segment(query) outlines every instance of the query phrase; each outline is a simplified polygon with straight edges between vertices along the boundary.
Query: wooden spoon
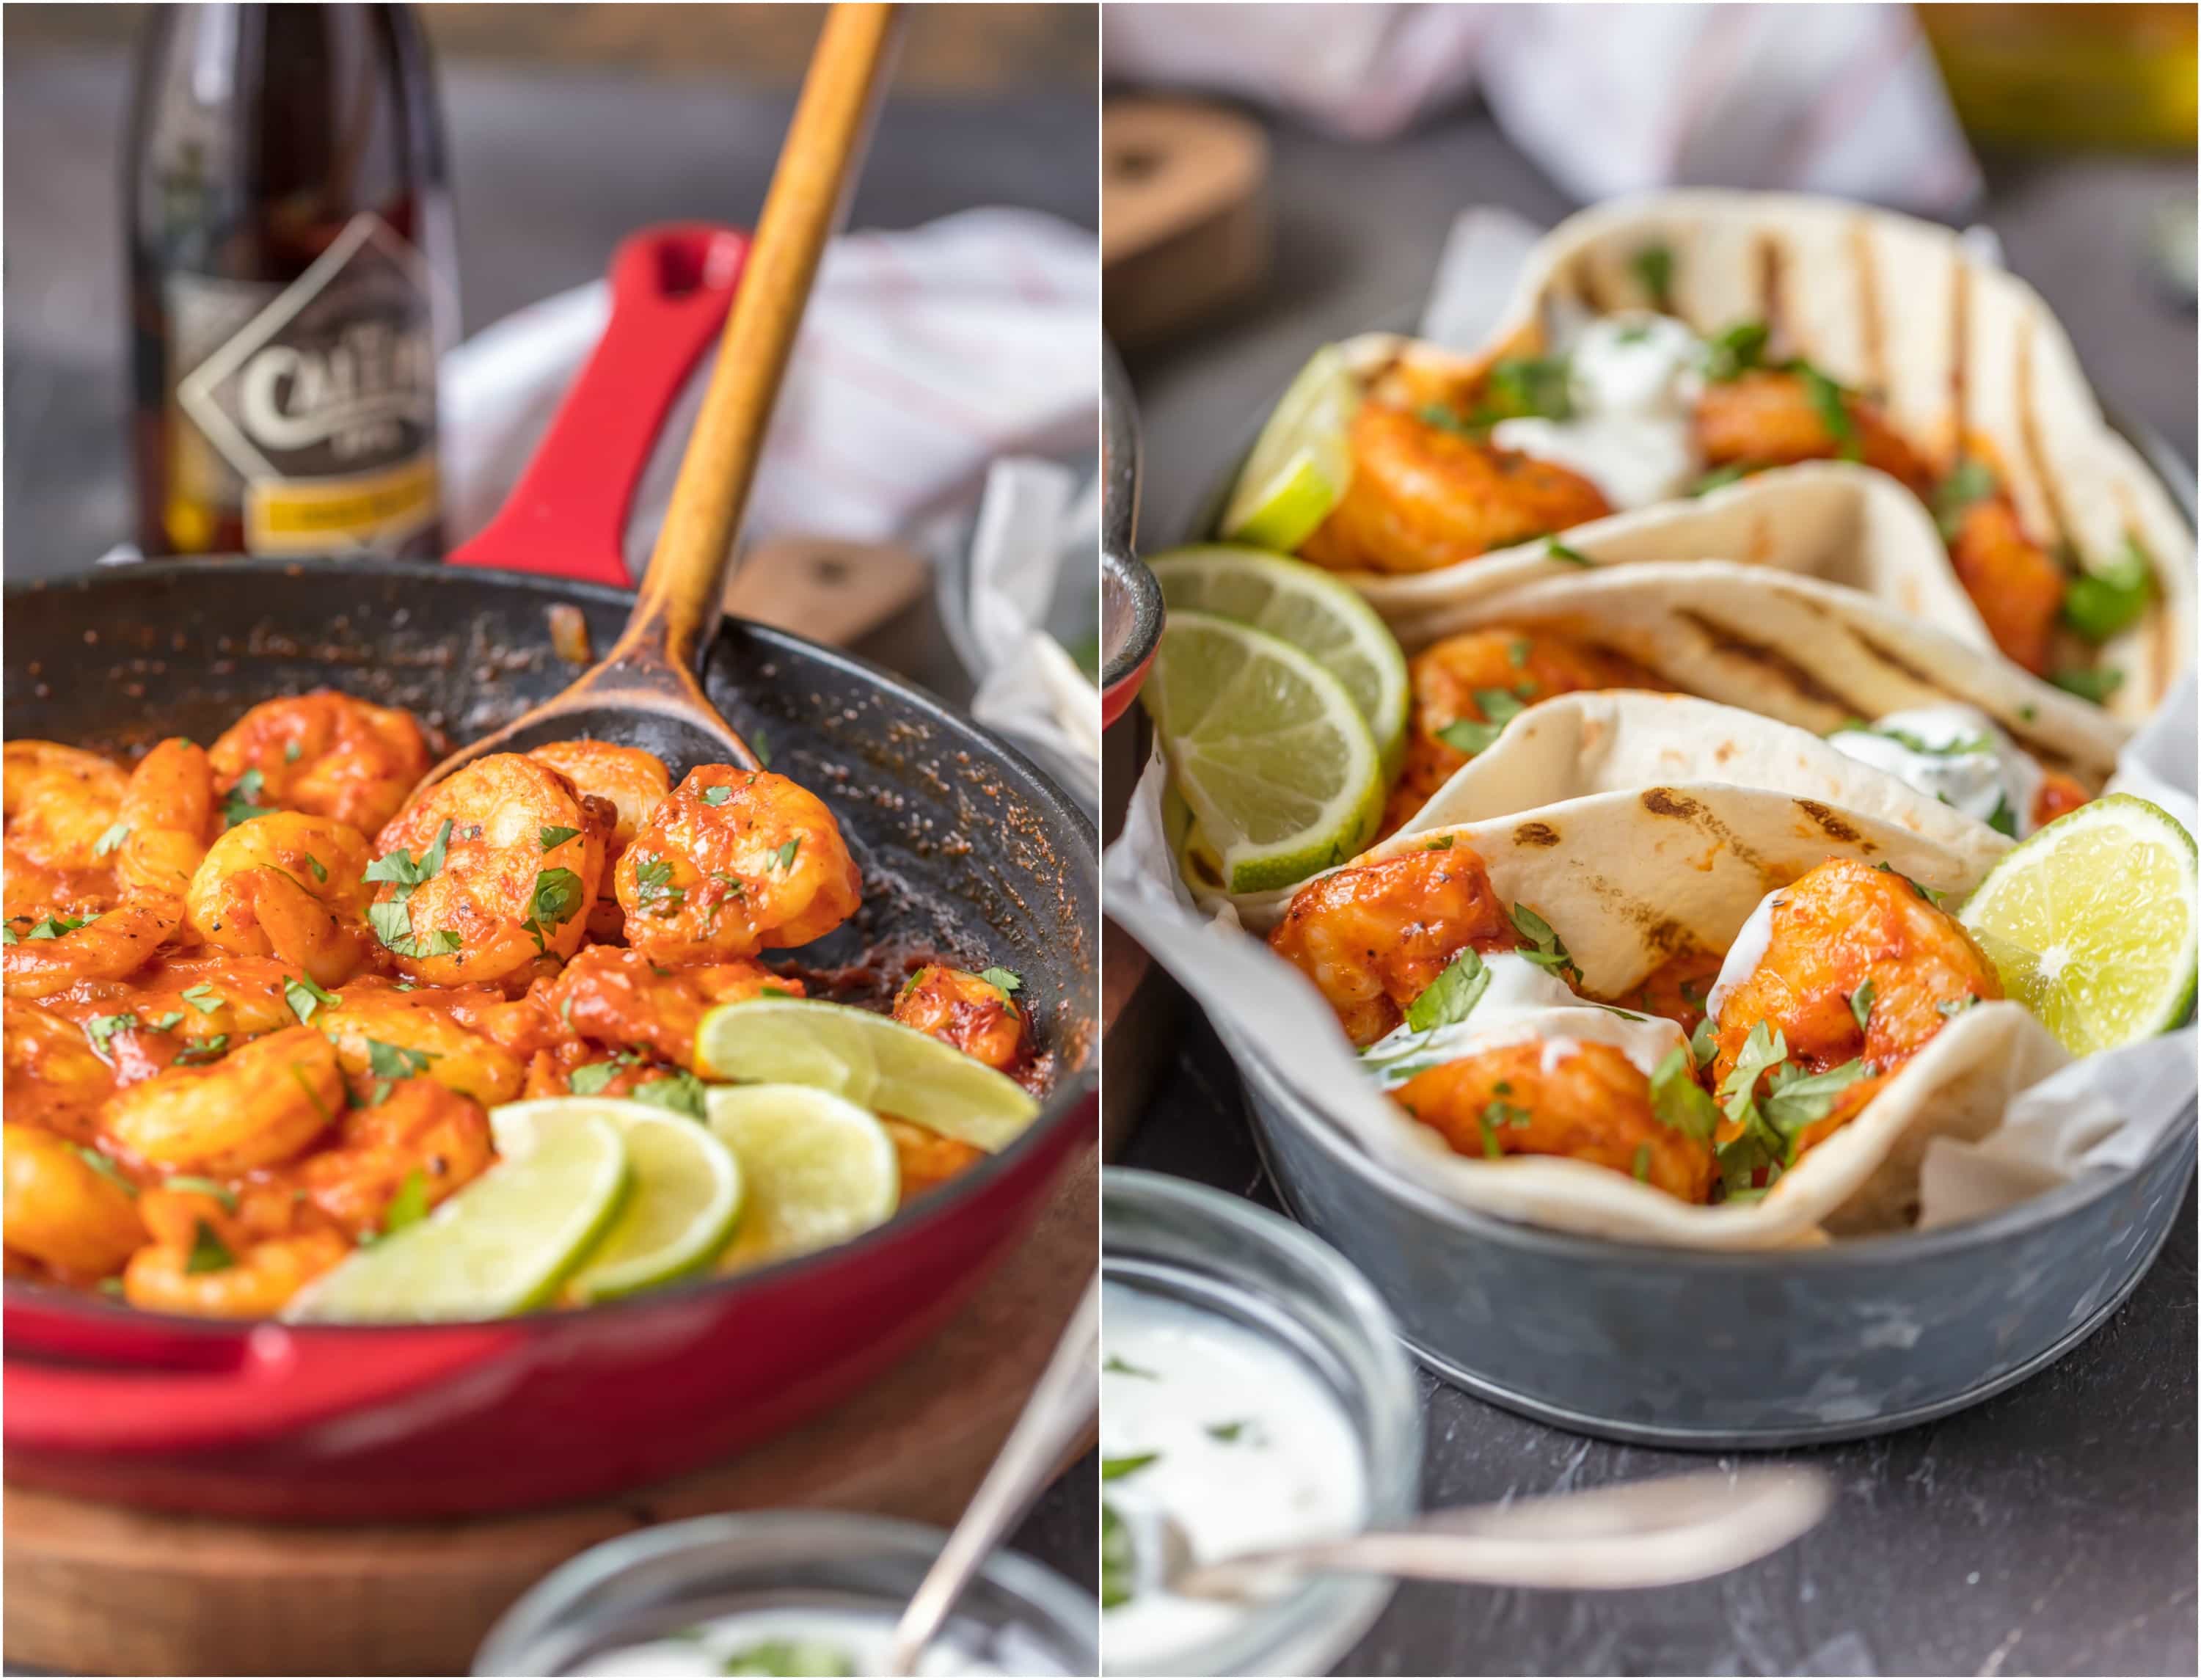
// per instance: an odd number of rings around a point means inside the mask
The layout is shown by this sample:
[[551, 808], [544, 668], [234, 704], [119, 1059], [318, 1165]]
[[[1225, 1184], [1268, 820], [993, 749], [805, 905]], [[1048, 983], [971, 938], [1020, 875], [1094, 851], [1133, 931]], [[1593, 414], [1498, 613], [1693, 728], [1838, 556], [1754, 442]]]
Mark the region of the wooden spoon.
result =
[[701, 763], [760, 767], [755, 754], [711, 704], [696, 673], [696, 659], [716, 630], [727, 566], [778, 394], [824, 248], [842, 219], [859, 167], [895, 29], [894, 5], [842, 3], [829, 11], [772, 178], [710, 380], [649, 565], [624, 631], [605, 658], [561, 693], [443, 761], [414, 790], [414, 796], [466, 765], [491, 754], [518, 752], [560, 738], [598, 737], [649, 749], [678, 775]]

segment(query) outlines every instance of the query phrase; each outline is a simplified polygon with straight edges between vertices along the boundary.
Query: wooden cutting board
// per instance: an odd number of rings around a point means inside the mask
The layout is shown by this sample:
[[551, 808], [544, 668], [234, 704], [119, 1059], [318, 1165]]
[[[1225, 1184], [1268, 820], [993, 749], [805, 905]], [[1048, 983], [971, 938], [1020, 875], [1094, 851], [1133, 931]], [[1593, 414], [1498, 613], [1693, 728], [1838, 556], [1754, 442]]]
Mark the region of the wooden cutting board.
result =
[[1195, 102], [1139, 97], [1109, 99], [1102, 116], [1102, 209], [1103, 310], [1107, 332], [1121, 346], [1136, 349], [1193, 325], [1255, 288], [1266, 269], [1270, 223], [1266, 205], [1267, 144], [1259, 125], [1234, 112]]
[[724, 1464], [607, 1500], [497, 1519], [431, 1524], [304, 1529], [146, 1513], [9, 1486], [4, 1508], [4, 1646], [7, 1662], [84, 1675], [464, 1675], [483, 1636], [499, 1613], [546, 1571], [589, 1546], [653, 1523], [735, 1509], [798, 1507], [860, 1509], [947, 1525], [959, 1514], [1005, 1437], [1085, 1288], [1097, 1254], [1097, 1156], [1090, 1150], [1065, 1170], [1030, 1237], [939, 1334], [868, 1389], [813, 1422]]

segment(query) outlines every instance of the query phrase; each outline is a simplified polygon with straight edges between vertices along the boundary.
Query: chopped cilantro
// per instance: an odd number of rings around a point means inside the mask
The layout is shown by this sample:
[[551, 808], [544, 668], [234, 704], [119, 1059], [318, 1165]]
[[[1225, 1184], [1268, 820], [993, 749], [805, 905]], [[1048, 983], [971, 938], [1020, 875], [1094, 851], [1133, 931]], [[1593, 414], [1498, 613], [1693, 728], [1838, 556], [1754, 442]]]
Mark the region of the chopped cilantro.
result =
[[1849, 1002], [1851, 1009], [1861, 1032], [1868, 1031], [1870, 1012], [1875, 991], [1875, 983], [1869, 977], [1851, 996]]
[[1248, 1421], [1241, 1419], [1224, 1423], [1204, 1425], [1205, 1432], [1212, 1438], [1224, 1444], [1236, 1444], [1249, 1426]]
[[723, 806], [731, 799], [732, 790], [726, 785], [716, 785], [702, 789], [700, 797], [706, 805], [713, 807]]
[[273, 808], [261, 806], [258, 802], [264, 783], [263, 774], [257, 767], [245, 770], [226, 793], [222, 808], [225, 827], [232, 827], [248, 820], [269, 814]]
[[50, 915], [32, 926], [23, 936], [25, 939], [33, 941], [54, 939], [63, 934], [85, 926], [88, 923], [85, 919]]
[[1839, 456], [1845, 461], [1861, 461], [1862, 450], [1853, 418], [1849, 412], [1845, 391], [1838, 383], [1811, 364], [1799, 360], [1791, 364], [1792, 370], [1801, 378], [1807, 397], [1825, 430], [1835, 442]]
[[1987, 819], [1987, 826], [2009, 837], [2016, 838], [2017, 835], [2017, 825], [2016, 814], [2010, 802], [2006, 791], [1999, 790], [1996, 806]]
[[184, 1268], [188, 1276], [228, 1270], [234, 1265], [234, 1257], [206, 1220], [201, 1219], [195, 1222], [194, 1242]]
[[1720, 1111], [1693, 1076], [1692, 1055], [1680, 1049], [1670, 1052], [1653, 1072], [1649, 1084], [1649, 1096], [1654, 1116], [1664, 1125], [1700, 1143], [1711, 1143], [1716, 1133]]
[[1014, 994], [1024, 989], [1021, 978], [1013, 972], [1000, 966], [989, 966], [981, 972], [979, 977], [984, 982], [1006, 994]]
[[1976, 996], [1967, 995], [1957, 998], [1938, 1001], [1935, 1006], [1937, 1012], [1946, 1019], [1951, 1019], [1975, 1007], [1980, 1001]]
[[124, 1012], [117, 1013], [91, 1018], [85, 1023], [85, 1032], [97, 1052], [103, 1057], [109, 1055], [113, 1036], [118, 1032], [137, 1029], [141, 1023], [134, 1013]]
[[582, 878], [572, 870], [559, 868], [537, 872], [531, 904], [531, 914], [520, 925], [536, 942], [539, 952], [546, 949], [546, 936], [580, 911], [584, 896]]
[[1758, 321], [1740, 321], [1706, 341], [1704, 375], [1713, 382], [1729, 382], [1740, 377], [1742, 373], [1762, 366], [1770, 332], [1765, 323]]
[[1556, 537], [1547, 538], [1547, 556], [1552, 561], [1564, 562], [1580, 567], [1587, 568], [1594, 567], [1595, 563], [1591, 558], [1562, 543]]
[[1471, 691], [1476, 703], [1483, 714], [1483, 720], [1459, 720], [1436, 731], [1437, 738], [1470, 758], [1488, 749], [1502, 732], [1505, 725], [1526, 708], [1514, 694], [1501, 689], [1477, 689]]
[[138, 1193], [137, 1185], [126, 1177], [118, 1164], [103, 1151], [88, 1145], [71, 1145], [74, 1151], [85, 1165], [123, 1190], [127, 1195], [133, 1197]]
[[121, 845], [132, 831], [131, 825], [117, 822], [108, 828], [99, 836], [94, 845], [94, 857], [103, 857]]
[[2122, 685], [2125, 673], [2110, 668], [2066, 667], [2050, 672], [2046, 679], [2054, 685], [2082, 699], [2098, 704], [2103, 703]]
[[210, 1178], [194, 1175], [183, 1175], [167, 1178], [161, 1186], [165, 1190], [205, 1195], [214, 1198], [226, 1212], [235, 1213], [238, 1205], [238, 1196], [234, 1190]]
[[182, 999], [202, 1013], [211, 1014], [224, 1006], [226, 1001], [223, 994], [208, 984], [202, 983], [185, 990], [180, 995]]
[[1998, 493], [1999, 481], [1992, 467], [1975, 458], [1963, 458], [1934, 489], [1931, 505], [1944, 542], [1954, 542], [1970, 507], [1992, 498]]
[[801, 837], [798, 836], [792, 838], [778, 848], [775, 855], [775, 865], [783, 872], [791, 868], [801, 846]]
[[670, 916], [684, 902], [686, 890], [670, 885], [673, 866], [669, 859], [656, 857], [637, 863], [636, 872], [637, 908], [660, 917]]
[[1675, 265], [1674, 251], [1663, 243], [1654, 243], [1639, 249], [1629, 260], [1630, 268], [1642, 285], [1655, 308], [1663, 313], [1671, 314], [1672, 298], [1671, 288]]
[[386, 1207], [380, 1227], [381, 1236], [387, 1237], [420, 1222], [426, 1217], [430, 1208], [426, 1176], [420, 1169], [415, 1168], [406, 1175]]
[[1740, 463], [1729, 462], [1711, 469], [1702, 474], [1687, 488], [1686, 494], [1692, 497], [1699, 496], [1739, 481], [1746, 476], [1747, 469]]
[[1126, 1604], [1133, 1598], [1138, 1568], [1136, 1547], [1131, 1530], [1112, 1505], [1103, 1501], [1101, 1513], [1100, 1602], [1104, 1610]]
[[2061, 609], [2063, 624], [2089, 642], [2099, 643], [2130, 627], [2145, 611], [2155, 595], [2154, 571], [2147, 555], [2129, 535], [2119, 554], [2107, 562], [2084, 570], [2069, 584]]
[[446, 860], [448, 841], [453, 829], [453, 819], [446, 818], [431, 846], [416, 864], [407, 849], [400, 848], [371, 862], [363, 873], [365, 881], [391, 884], [394, 889], [391, 902], [402, 904], [409, 898], [414, 890], [441, 872]]
[[1134, 1365], [1118, 1355], [1111, 1354], [1105, 1359], [1102, 1368], [1104, 1372], [1128, 1376], [1147, 1380], [1159, 1380], [1159, 1373]]
[[705, 1085], [695, 1074], [684, 1069], [638, 1084], [630, 1094], [631, 1099], [700, 1120], [704, 1119]]
[[730, 1676], [852, 1676], [858, 1672], [852, 1654], [842, 1646], [815, 1639], [775, 1639], [760, 1642], [730, 1654], [719, 1673]]
[[1690, 1046], [1696, 1065], [1700, 1068], [1711, 1064], [1717, 1054], [1716, 1039], [1716, 1023], [1708, 1013], [1699, 1021], [1690, 1037]]
[[1570, 957], [1549, 923], [1526, 904], [1514, 903], [1510, 913], [1511, 923], [1522, 937], [1529, 940], [1534, 949], [1518, 953], [1532, 964], [1562, 975], [1575, 966]]
[[1431, 840], [1423, 848], [1425, 852], [1441, 852], [1452, 849], [1455, 843], [1455, 837], [1450, 835], [1445, 835]]
[[1639, 1143], [1635, 1152], [1632, 1166], [1632, 1175], [1638, 1182], [1648, 1184], [1650, 1176], [1651, 1150], [1649, 1143]]
[[1143, 1453], [1102, 1459], [1100, 1471], [1101, 1479], [1105, 1481], [1117, 1480], [1134, 1473], [1157, 1460], [1160, 1455], [1158, 1452]]
[[1405, 1023], [1412, 1031], [1426, 1032], [1466, 1019], [1488, 987], [1490, 976], [1478, 954], [1470, 947], [1462, 949], [1440, 974], [1416, 996], [1405, 1013]]
[[176, 1066], [192, 1066], [207, 1064], [216, 1060], [228, 1050], [230, 1035], [224, 1033], [194, 1042], [176, 1057]]
[[301, 1024], [309, 1024], [317, 1009], [322, 1007], [338, 1007], [338, 1000], [308, 976], [285, 978], [284, 994], [287, 1003]]
[[556, 825], [543, 825], [538, 828], [538, 841], [541, 850], [547, 852], [577, 837], [581, 831], [574, 827]]

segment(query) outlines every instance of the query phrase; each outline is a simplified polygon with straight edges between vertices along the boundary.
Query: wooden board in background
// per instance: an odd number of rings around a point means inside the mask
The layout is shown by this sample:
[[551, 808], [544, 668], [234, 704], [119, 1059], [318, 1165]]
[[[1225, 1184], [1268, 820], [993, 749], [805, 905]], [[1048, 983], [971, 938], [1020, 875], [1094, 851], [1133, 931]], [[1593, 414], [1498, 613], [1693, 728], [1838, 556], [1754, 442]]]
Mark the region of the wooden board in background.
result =
[[544, 1572], [588, 1546], [652, 1523], [735, 1509], [801, 1507], [861, 1510], [950, 1524], [983, 1475], [1084, 1289], [1097, 1256], [1097, 1157], [1090, 1150], [1065, 1170], [1031, 1236], [939, 1334], [866, 1389], [819, 1419], [725, 1464], [600, 1501], [478, 1522], [317, 1528], [252, 1524], [142, 1513], [9, 1487], [4, 1510], [4, 1652], [9, 1663], [84, 1674], [463, 1674], [495, 1617]]

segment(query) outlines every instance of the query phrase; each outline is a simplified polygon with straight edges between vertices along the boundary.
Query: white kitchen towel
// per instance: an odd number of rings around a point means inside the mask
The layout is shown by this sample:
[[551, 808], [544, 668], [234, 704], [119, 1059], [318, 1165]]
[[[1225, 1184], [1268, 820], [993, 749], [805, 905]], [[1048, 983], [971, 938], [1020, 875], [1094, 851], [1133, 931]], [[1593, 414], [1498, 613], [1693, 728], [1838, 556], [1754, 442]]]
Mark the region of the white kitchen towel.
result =
[[1478, 90], [1506, 134], [1579, 202], [1677, 185], [1786, 189], [1835, 194], [1935, 214], [1962, 210], [1982, 185], [1916, 20], [1908, 6], [1870, 4], [1251, 5], [1114, 6], [1104, 19], [1105, 56], [1112, 81], [1209, 89], [1275, 107], [1347, 138], [1383, 139]]
[[[1098, 401], [1099, 273], [1095, 236], [1058, 219], [1024, 210], [982, 208], [905, 231], [856, 232], [836, 240], [825, 256], [787, 378], [744, 527], [745, 541], [788, 532], [862, 541], [889, 540], [925, 514], [980, 493], [990, 462], [1001, 455], [1072, 453], [1094, 447]], [[455, 546], [486, 524], [533, 449], [559, 400], [601, 333], [609, 303], [602, 281], [543, 299], [480, 332], [446, 357], [443, 370], [448, 542]], [[654, 542], [710, 361], [707, 357], [673, 413], [638, 495], [625, 548], [631, 572], [638, 577]]]

